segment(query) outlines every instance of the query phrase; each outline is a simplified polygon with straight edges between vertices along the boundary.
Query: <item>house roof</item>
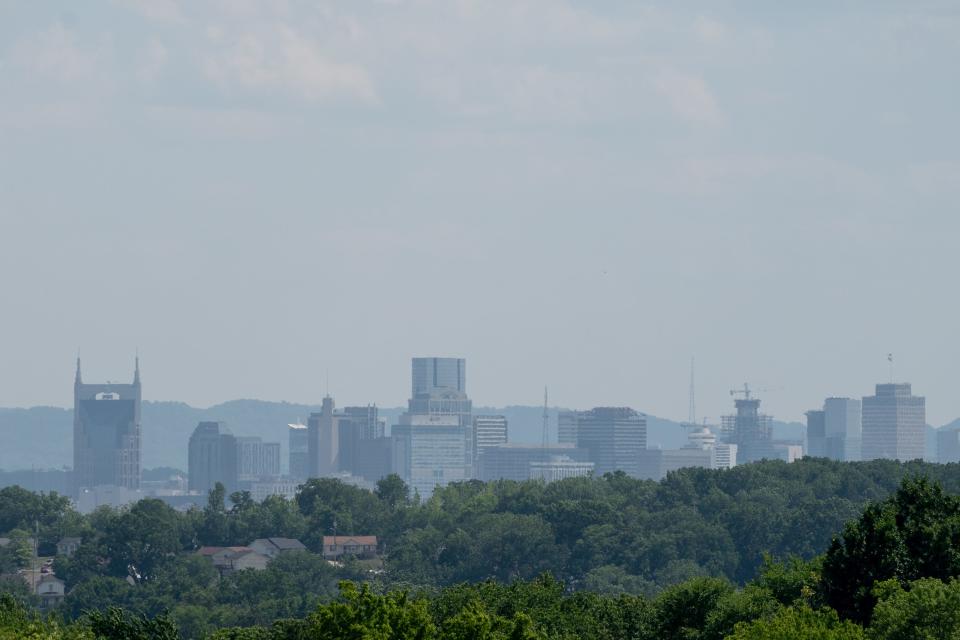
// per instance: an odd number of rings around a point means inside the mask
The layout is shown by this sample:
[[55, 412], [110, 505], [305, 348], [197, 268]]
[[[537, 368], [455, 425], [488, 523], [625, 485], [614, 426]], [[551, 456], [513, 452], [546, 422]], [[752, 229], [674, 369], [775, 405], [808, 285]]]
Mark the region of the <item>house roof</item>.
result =
[[377, 546], [377, 536], [324, 536], [323, 541], [323, 546], [336, 545], [341, 545], [352, 544], [364, 546]]
[[288, 538], [270, 537], [272, 538], [257, 539], [252, 544], [259, 542], [269, 546], [272, 546], [281, 551], [292, 550], [305, 550], [306, 548], [299, 540]]
[[223, 547], [215, 546], [204, 546], [199, 549], [196, 552], [197, 555], [206, 556], [211, 556], [223, 549]]

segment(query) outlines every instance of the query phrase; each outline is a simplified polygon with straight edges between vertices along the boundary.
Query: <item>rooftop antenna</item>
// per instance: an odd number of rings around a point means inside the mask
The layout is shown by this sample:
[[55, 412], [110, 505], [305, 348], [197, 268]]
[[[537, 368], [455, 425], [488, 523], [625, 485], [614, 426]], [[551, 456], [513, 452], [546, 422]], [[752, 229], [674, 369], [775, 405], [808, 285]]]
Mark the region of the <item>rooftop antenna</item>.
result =
[[887, 353], [887, 357], [889, 368], [889, 372], [890, 384], [894, 384], [894, 361], [892, 353]]

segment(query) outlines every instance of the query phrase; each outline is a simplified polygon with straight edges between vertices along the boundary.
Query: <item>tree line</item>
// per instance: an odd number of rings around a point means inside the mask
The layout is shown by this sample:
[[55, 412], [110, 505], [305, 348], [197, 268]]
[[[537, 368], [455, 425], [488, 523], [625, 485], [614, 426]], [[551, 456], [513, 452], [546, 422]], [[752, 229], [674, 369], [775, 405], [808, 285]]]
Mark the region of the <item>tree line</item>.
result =
[[[423, 503], [415, 502], [398, 477], [383, 479], [372, 493], [331, 480], [310, 480], [292, 502], [273, 497], [257, 504], [245, 493], [212, 492], [205, 508], [179, 513], [158, 500], [144, 500], [126, 509], [100, 509], [86, 517], [75, 513], [63, 497], [11, 488], [0, 490], [0, 529], [21, 538], [39, 524], [41, 553], [48, 553], [61, 536], [79, 536], [84, 541], [72, 558], [57, 557], [53, 568], [67, 582], [68, 594], [56, 617], [83, 622], [85, 613], [120, 606], [127, 621], [169, 619], [185, 637], [201, 637], [219, 629], [237, 628], [271, 634], [275, 620], [315, 623], [317, 612], [333, 606], [385, 607], [399, 594], [425, 605], [435, 632], [449, 638], [449, 619], [463, 614], [495, 633], [536, 632], [551, 637], [659, 637], [621, 629], [608, 635], [561, 635], [549, 628], [547, 615], [532, 615], [530, 624], [485, 599], [506, 603], [556, 594], [555, 611], [587, 602], [619, 620], [639, 616], [649, 625], [651, 614], [681, 589], [694, 589], [703, 602], [695, 609], [715, 617], [713, 635], [683, 637], [726, 637], [734, 627], [719, 627], [718, 617], [734, 600], [767, 622], [777, 606], [826, 626], [870, 628], [876, 604], [911, 597], [913, 582], [932, 579], [935, 598], [952, 598], [950, 578], [958, 574], [952, 515], [935, 520], [944, 524], [931, 539], [931, 526], [910, 505], [933, 501], [944, 514], [960, 490], [958, 466], [892, 462], [844, 463], [808, 459], [789, 465], [770, 461], [723, 471], [685, 469], [660, 482], [640, 481], [618, 474], [550, 483], [470, 482], [448, 486]], [[243, 545], [258, 537], [298, 537], [313, 553], [284, 554], [262, 571], [242, 571], [220, 579], [208, 560], [192, 553], [202, 546]], [[334, 526], [339, 534], [378, 535], [385, 560], [382, 572], [352, 559], [333, 567], [317, 555]], [[877, 576], [893, 571], [899, 588], [844, 584], [865, 561], [861, 556], [844, 557], [846, 549], [873, 549]], [[902, 479], [923, 476], [934, 483], [895, 502]], [[773, 589], [773, 576], [817, 575], [791, 591]], [[24, 561], [22, 549], [0, 555], [7, 571]], [[877, 525], [848, 532], [843, 524], [860, 516]], [[30, 596], [5, 579], [0, 587], [27, 603]], [[927, 547], [911, 565], [907, 550], [928, 539]], [[459, 593], [464, 606], [441, 606]], [[821, 607], [829, 605], [838, 619], [824, 619]], [[466, 592], [484, 605], [466, 603]], [[902, 538], [899, 548], [882, 545]], [[794, 558], [784, 565], [769, 558]], [[341, 590], [342, 580], [358, 586]], [[697, 633], [707, 633], [704, 618]]]

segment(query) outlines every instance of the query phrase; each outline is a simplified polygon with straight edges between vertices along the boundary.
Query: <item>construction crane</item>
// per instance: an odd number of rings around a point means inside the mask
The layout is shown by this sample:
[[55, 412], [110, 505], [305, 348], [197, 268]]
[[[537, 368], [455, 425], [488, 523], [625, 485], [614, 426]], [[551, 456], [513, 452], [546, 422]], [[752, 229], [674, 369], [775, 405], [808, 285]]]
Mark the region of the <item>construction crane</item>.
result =
[[776, 387], [772, 388], [752, 389], [749, 387], [748, 383], [745, 382], [742, 389], [734, 389], [729, 392], [731, 396], [742, 395], [745, 400], [750, 400], [753, 394], [780, 390], [782, 388]]

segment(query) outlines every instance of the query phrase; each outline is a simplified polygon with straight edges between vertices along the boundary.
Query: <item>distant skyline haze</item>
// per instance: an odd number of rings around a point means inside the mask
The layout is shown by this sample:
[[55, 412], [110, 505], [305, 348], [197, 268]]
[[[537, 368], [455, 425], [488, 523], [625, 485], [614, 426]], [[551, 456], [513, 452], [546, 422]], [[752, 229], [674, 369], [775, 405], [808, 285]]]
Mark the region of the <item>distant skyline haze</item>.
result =
[[118, 0], [87, 2], [0, 3], [0, 293], [3, 297], [0, 407], [70, 406], [77, 348], [86, 382], [129, 381], [139, 349], [144, 400], [177, 400], [201, 407], [240, 397], [318, 404], [328, 388], [339, 405], [403, 406], [408, 396], [411, 356], [465, 357], [468, 393], [477, 406], [539, 405], [546, 383], [554, 407], [628, 406], [675, 420], [687, 416], [690, 356], [695, 356], [697, 414], [715, 421], [734, 410], [729, 391], [747, 382], [760, 389], [763, 412], [796, 422], [830, 396], [861, 398], [889, 379], [888, 352], [894, 356], [894, 376], [926, 399], [926, 420], [937, 427], [960, 416], [960, 350], [956, 338], [956, 247], [960, 190], [960, 85], [952, 81], [960, 51], [960, 6], [934, 2], [640, 4], [618, 0], [215, 2]]

